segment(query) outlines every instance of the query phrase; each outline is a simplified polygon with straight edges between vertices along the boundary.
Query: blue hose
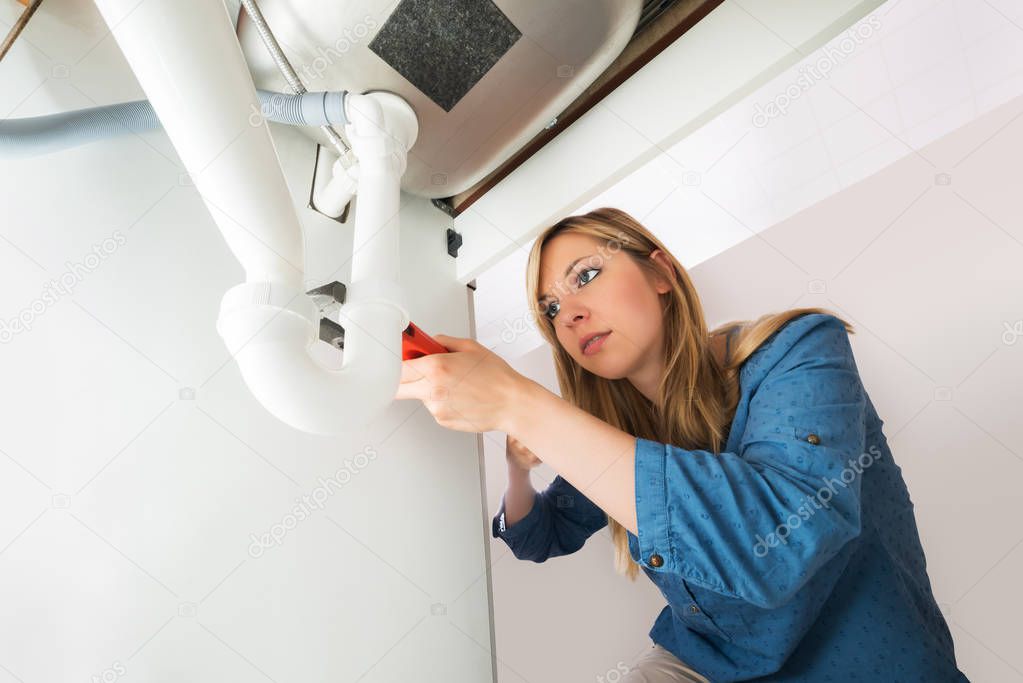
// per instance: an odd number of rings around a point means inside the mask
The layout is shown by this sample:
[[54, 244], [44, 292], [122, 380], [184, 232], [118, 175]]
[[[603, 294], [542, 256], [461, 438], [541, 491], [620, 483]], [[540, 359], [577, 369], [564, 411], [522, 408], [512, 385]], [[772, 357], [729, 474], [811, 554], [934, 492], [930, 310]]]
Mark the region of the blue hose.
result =
[[[138, 133], [155, 129], [162, 125], [148, 100], [133, 101], [35, 117], [0, 120], [0, 158], [28, 157], [46, 154], [126, 133]], [[268, 120], [291, 125], [317, 126], [348, 123], [344, 110], [345, 91], [311, 92], [295, 95], [257, 90], [261, 105], [261, 114]]]

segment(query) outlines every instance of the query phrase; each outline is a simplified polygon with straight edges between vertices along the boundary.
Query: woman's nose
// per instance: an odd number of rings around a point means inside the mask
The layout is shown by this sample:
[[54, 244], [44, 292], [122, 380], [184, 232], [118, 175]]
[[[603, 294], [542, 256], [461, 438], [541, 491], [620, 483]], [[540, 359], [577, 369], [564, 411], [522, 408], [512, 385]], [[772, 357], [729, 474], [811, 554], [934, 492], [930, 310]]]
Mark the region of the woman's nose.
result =
[[562, 302], [561, 312], [562, 316], [558, 316], [562, 319], [564, 325], [570, 327], [586, 320], [588, 316], [588, 311], [577, 302], [570, 302]]

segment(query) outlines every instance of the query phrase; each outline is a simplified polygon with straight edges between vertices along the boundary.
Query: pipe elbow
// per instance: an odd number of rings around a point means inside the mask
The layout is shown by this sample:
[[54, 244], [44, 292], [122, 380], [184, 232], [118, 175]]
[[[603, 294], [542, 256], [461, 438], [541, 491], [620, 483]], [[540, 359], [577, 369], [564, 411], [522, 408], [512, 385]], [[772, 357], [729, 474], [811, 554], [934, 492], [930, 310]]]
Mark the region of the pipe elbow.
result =
[[345, 127], [348, 138], [364, 172], [377, 171], [396, 174], [400, 178], [406, 168], [407, 154], [418, 138], [418, 119], [412, 107], [402, 98], [392, 93], [381, 91], [373, 91], [363, 94], [346, 93], [343, 106], [349, 123]]
[[242, 377], [254, 397], [272, 414], [286, 424], [305, 432], [329, 436], [357, 429], [380, 414], [392, 402], [400, 381], [401, 365], [401, 311], [391, 305], [366, 303], [350, 313], [341, 369], [326, 369], [310, 353], [318, 337], [319, 313], [302, 291], [281, 284], [264, 282], [239, 284], [224, 294], [217, 329], [236, 362]]

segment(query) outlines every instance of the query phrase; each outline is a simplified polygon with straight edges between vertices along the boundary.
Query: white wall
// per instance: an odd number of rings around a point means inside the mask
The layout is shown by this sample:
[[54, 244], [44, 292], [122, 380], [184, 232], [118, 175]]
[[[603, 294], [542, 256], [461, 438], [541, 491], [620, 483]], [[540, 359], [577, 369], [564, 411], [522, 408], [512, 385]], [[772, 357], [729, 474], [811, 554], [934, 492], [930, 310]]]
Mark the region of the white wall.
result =
[[[711, 325], [797, 307], [822, 306], [849, 320], [857, 331], [850, 339], [866, 389], [877, 408], [894, 455], [903, 470], [914, 503], [935, 594], [953, 633], [960, 667], [974, 683], [1023, 682], [1023, 659], [1017, 622], [1023, 599], [1018, 579], [1023, 568], [1023, 446], [1019, 416], [1023, 406], [1023, 205], [1019, 189], [1018, 158], [1023, 146], [1023, 97], [1019, 97], [870, 177], [689, 269]], [[629, 662], [649, 643], [646, 635], [664, 601], [645, 577], [633, 585], [613, 574], [611, 537], [606, 529], [595, 535], [579, 553], [540, 564], [516, 561], [501, 539], [493, 539], [497, 651], [501, 683], [549, 680], [594, 680]], [[517, 359], [516, 368], [557, 391], [549, 349], [543, 346]], [[677, 223], [657, 233], [675, 254], [683, 258], [691, 226]], [[506, 469], [489, 468], [489, 506], [496, 513], [507, 481]], [[534, 487], [549, 485], [555, 473], [544, 465], [535, 471]], [[488, 462], [503, 459], [503, 445], [487, 440]], [[540, 613], [565, 615], [562, 619], [536, 618]], [[570, 618], [572, 637], [564, 636]]]
[[[3, 335], [0, 360], [0, 681], [365, 681], [442, 680], [475, 683], [492, 680], [491, 633], [481, 464], [475, 435], [440, 429], [418, 401], [397, 402], [377, 423], [334, 439], [304, 435], [275, 420], [250, 396], [214, 328], [221, 296], [244, 276], [194, 189], [180, 181], [182, 165], [161, 131], [0, 165], [0, 322], [24, 316], [32, 330]], [[0, 115], [22, 117], [143, 97], [91, 2], [48, 0], [0, 67]], [[402, 216], [402, 277], [412, 320], [429, 332], [470, 336], [468, 299], [445, 245], [449, 218], [420, 198], [405, 195]], [[349, 281], [350, 229], [306, 209], [315, 146], [295, 131], [272, 124], [279, 154], [306, 230], [307, 279]], [[288, 518], [301, 495], [319, 496], [325, 503], [301, 520]], [[280, 544], [265, 548], [251, 544], [278, 524], [288, 525]], [[69, 277], [70, 290], [44, 300], [47, 282]], [[7, 2], [0, 18], [10, 24], [22, 6]]]

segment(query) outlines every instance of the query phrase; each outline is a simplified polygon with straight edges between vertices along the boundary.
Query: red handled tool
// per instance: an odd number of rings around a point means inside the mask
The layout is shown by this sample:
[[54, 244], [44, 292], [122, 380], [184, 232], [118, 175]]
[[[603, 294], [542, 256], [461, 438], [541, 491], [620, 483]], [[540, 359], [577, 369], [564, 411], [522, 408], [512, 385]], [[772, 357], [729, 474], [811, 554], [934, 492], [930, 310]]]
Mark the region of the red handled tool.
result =
[[439, 353], [447, 353], [449, 350], [424, 332], [413, 323], [410, 322], [408, 326], [402, 333], [402, 356], [403, 360], [407, 360], [427, 355]]

